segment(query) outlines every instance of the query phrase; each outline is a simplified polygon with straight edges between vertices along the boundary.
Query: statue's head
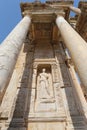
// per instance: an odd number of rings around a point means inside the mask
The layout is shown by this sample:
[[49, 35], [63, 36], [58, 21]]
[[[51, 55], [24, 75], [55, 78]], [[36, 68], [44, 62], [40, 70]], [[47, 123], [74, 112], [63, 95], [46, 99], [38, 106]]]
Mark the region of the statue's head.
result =
[[45, 72], [47, 70], [44, 68], [43, 67], [42, 72]]

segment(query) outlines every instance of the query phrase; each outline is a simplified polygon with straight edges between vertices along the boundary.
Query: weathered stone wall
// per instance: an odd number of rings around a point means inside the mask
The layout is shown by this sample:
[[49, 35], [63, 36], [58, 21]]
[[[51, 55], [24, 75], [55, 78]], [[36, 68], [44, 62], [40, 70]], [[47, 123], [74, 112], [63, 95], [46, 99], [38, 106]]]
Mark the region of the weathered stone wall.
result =
[[[23, 130], [21, 129], [26, 130], [26, 128], [29, 130], [38, 129], [38, 130], [42, 129], [49, 130], [53, 129], [57, 130], [58, 129], [63, 130], [67, 129], [76, 130], [80, 129], [85, 130], [86, 126], [83, 117], [80, 112], [77, 105], [77, 102], [74, 95], [73, 86], [69, 72], [68, 68], [65, 63], [65, 55], [64, 51], [60, 42], [56, 44], [57, 43], [51, 44], [48, 42], [33, 43], [29, 43], [28, 39], [26, 39], [26, 41], [24, 45], [23, 46], [18, 59], [11, 79], [3, 99], [0, 110], [1, 114], [0, 121], [0, 125], [2, 129], [15, 130]], [[47, 69], [46, 70], [46, 75], [48, 76], [49, 80], [48, 90], [44, 90], [46, 89], [45, 87], [41, 93], [41, 88], [39, 88], [39, 77], [42, 73], [43, 68]], [[50, 94], [45, 93], [48, 91]], [[43, 98], [44, 93], [45, 97]]]

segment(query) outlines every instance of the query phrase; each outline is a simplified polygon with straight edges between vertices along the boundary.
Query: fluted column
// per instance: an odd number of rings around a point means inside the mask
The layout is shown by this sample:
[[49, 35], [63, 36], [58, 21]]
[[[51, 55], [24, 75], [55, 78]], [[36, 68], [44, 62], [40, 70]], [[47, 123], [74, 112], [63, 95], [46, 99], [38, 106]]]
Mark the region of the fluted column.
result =
[[87, 44], [81, 37], [69, 24], [62, 16], [58, 16], [60, 17], [57, 17], [56, 22], [57, 25], [60, 31], [60, 32], [65, 44], [69, 51], [71, 55], [73, 61], [78, 73], [81, 80], [83, 84], [86, 88], [87, 90]]
[[0, 92], [1, 92], [0, 94], [2, 94], [3, 91], [6, 87], [9, 82], [10, 79], [14, 68], [15, 66], [16, 61], [21, 48], [25, 38], [28, 32], [31, 21], [31, 18], [29, 16], [25, 16], [20, 22], [7, 37], [0, 46]]
[[78, 8], [71, 6], [69, 6], [70, 10], [77, 14], [81, 14], [81, 10]]

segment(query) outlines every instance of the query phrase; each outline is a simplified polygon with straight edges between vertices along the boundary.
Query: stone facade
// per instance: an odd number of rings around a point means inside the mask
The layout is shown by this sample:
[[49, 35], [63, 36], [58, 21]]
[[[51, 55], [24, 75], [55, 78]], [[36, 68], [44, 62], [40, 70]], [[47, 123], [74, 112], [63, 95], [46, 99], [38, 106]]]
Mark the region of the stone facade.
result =
[[[56, 2], [48, 1], [44, 4], [37, 1], [33, 3], [21, 3], [21, 9], [23, 17], [26, 15], [29, 15], [31, 19], [31, 24], [27, 35], [25, 40], [22, 45], [22, 47], [15, 66], [12, 76], [8, 85], [4, 93], [3, 99], [1, 97], [0, 116], [0, 130], [59, 130], [87, 130], [87, 103], [83, 92], [79, 82], [78, 82], [75, 71], [74, 67], [74, 63], [73, 63], [71, 58], [66, 50], [66, 45], [64, 44], [62, 36], [57, 26], [56, 21], [56, 17], [61, 15], [68, 21], [72, 24], [74, 23], [74, 28], [76, 28], [82, 14], [78, 17], [78, 21], [74, 18], [69, 18], [70, 9], [69, 6], [72, 6], [73, 2], [71, 1], [58, 1]], [[85, 4], [86, 5], [87, 1]], [[65, 32], [66, 34], [66, 29]]]

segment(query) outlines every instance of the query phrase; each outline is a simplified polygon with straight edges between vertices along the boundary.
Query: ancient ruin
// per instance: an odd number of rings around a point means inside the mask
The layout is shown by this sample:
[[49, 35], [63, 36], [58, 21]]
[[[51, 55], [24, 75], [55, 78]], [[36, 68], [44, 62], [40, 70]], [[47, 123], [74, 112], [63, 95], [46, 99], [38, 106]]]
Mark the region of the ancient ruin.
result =
[[[78, 8], [73, 6], [74, 0], [47, 0], [44, 4], [37, 0], [33, 2], [20, 3], [21, 13], [23, 18], [8, 36], [3, 42], [0, 46], [0, 105], [0, 130], [87, 130], [87, 42], [87, 1], [79, 1]], [[75, 12], [75, 16], [71, 17], [71, 11]]]

